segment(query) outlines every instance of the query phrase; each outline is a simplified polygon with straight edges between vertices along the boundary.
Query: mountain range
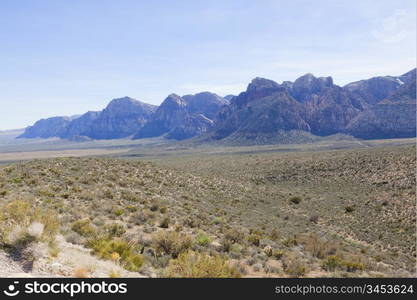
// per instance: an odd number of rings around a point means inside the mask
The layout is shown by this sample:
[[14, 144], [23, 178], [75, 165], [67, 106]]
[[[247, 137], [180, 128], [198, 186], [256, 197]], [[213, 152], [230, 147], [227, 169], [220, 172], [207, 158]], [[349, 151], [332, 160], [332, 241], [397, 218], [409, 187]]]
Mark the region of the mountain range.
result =
[[308, 137], [313, 136], [326, 136], [341, 133], [364, 139], [416, 137], [416, 68], [400, 76], [381, 76], [354, 82], [341, 86], [334, 84], [332, 77], [317, 77], [309, 73], [300, 77], [293, 82], [287, 81], [280, 83], [267, 79], [257, 77], [251, 81], [246, 90], [238, 95], [228, 95], [224, 97], [208, 92], [181, 96], [172, 93], [158, 106], [147, 104], [135, 99], [127, 97], [112, 100], [104, 110], [97, 112], [88, 112], [80, 116], [66, 117], [54, 117], [37, 121], [34, 125], [27, 128], [19, 138], [44, 138], [55, 137], [80, 140], [89, 139], [109, 139], [130, 138], [137, 139], [159, 137], [177, 140], [182, 140], [195, 137], [202, 142], [225, 140], [238, 140], [244, 143], [270, 143], [293, 142], [292, 135]]

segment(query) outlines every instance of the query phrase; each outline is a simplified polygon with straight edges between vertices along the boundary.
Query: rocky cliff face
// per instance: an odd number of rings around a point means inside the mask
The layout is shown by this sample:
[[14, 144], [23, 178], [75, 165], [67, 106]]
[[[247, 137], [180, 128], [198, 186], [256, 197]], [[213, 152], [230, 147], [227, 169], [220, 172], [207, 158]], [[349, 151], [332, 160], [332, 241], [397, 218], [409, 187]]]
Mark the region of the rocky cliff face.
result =
[[219, 112], [223, 106], [228, 105], [229, 102], [223, 98], [213, 93], [207, 92], [204, 92], [193, 95], [186, 95], [181, 97], [186, 101], [187, 105], [187, 109], [189, 113], [194, 114], [200, 114], [212, 120], [216, 118]]
[[313, 74], [309, 73], [300, 77], [292, 84], [290, 82], [286, 82], [285, 86], [289, 89], [291, 95], [300, 102], [303, 103], [309, 101], [315, 100], [318, 96], [324, 93], [328, 88], [332, 88], [334, 86], [332, 77], [324, 77], [316, 78]]
[[38, 121], [19, 137], [31, 138], [38, 137], [45, 138], [54, 136], [76, 140], [81, 140], [85, 138], [100, 139], [126, 138], [134, 135], [135, 139], [157, 137], [181, 140], [200, 135], [204, 135], [201, 140], [232, 138], [246, 140], [261, 140], [265, 142], [280, 142], [283, 137], [289, 142], [293, 135], [286, 132], [296, 132], [304, 137], [308, 137], [305, 133], [317, 136], [324, 136], [339, 133], [346, 133], [361, 138], [386, 138], [415, 136], [416, 69], [402, 75], [378, 77], [351, 83], [343, 87], [335, 85], [331, 77], [316, 77], [311, 74], [304, 75], [293, 82], [285, 81], [280, 84], [271, 80], [258, 77], [252, 80], [245, 91], [236, 96], [229, 96], [230, 102], [214, 93], [205, 92], [181, 97], [175, 94], [169, 95], [159, 107], [143, 103], [128, 97], [113, 100], [102, 112], [89, 112], [77, 118], [56, 117]]
[[298, 102], [289, 95], [285, 88], [271, 80], [260, 78], [255, 78], [248, 86], [247, 90], [238, 96], [233, 98], [230, 105], [222, 110], [219, 116], [219, 123], [210, 134], [212, 138], [217, 140], [226, 138], [232, 135], [238, 135], [247, 139], [253, 139], [260, 135], [268, 136], [272, 136], [280, 130], [288, 131], [291, 130], [298, 130], [309, 131], [310, 127], [303, 118], [304, 112], [302, 104]]
[[294, 83], [286, 81], [280, 84], [270, 80], [256, 77], [248, 86], [247, 91], [231, 99], [231, 104], [220, 112], [218, 124], [206, 135], [212, 139], [218, 140], [238, 136], [243, 139], [250, 140], [264, 136], [263, 141], [275, 140], [278, 135], [282, 136], [282, 132], [297, 131], [307, 132], [320, 136], [325, 136], [338, 133], [348, 133], [356, 137], [369, 138], [400, 137], [415, 136], [415, 69], [403, 75], [396, 77], [389, 76], [374, 78], [350, 84], [345, 87], [335, 85], [331, 77], [316, 77], [311, 74], [307, 74], [297, 79]]
[[76, 137], [87, 137], [93, 139], [111, 139], [124, 138], [132, 135], [145, 124], [156, 110], [156, 106], [144, 103], [129, 97], [126, 97], [112, 100], [106, 108], [100, 112], [89, 112], [74, 119], [66, 117], [56, 117], [39, 121], [33, 126], [26, 129], [25, 133], [20, 136], [20, 138], [33, 138], [38, 137], [42, 138], [57, 137], [68, 139], [73, 139]]
[[[187, 101], [175, 94], [170, 94], [159, 107], [149, 122], [141, 129], [137, 133], [133, 139], [137, 139], [164, 136], [167, 138], [180, 140], [204, 133], [213, 125], [213, 121], [199, 113], [192, 113], [188, 106]], [[187, 99], [192, 102], [192, 96]]]
[[404, 83], [398, 89], [398, 90], [382, 101], [360, 113], [346, 128], [346, 132], [358, 138], [371, 139], [396, 138], [416, 137], [416, 75], [415, 71], [405, 74]]
[[151, 117], [156, 110], [156, 106], [144, 103], [128, 97], [112, 100], [108, 105], [91, 124], [91, 131], [89, 137], [95, 139], [111, 139], [124, 138], [132, 135], [136, 133], [138, 129], [142, 128]]
[[380, 101], [386, 98], [395, 92], [399, 87], [403, 83], [399, 77], [389, 76], [385, 76], [383, 77], [376, 77], [347, 84], [343, 87], [353, 94], [356, 98], [360, 98], [365, 102], [370, 105], [375, 105]]
[[316, 135], [323, 136], [334, 134], [342, 131], [350, 121], [360, 113], [364, 108], [364, 106], [360, 100], [356, 98], [348, 91], [338, 86], [331, 84], [324, 89], [313, 94], [311, 98], [305, 97], [304, 99], [305, 119], [310, 126], [311, 132]]
[[74, 139], [80, 137], [90, 137], [92, 134], [92, 125], [97, 118], [99, 117], [100, 113], [101, 112], [96, 112], [90, 111], [75, 119], [67, 125], [65, 129], [59, 136], [59, 137], [63, 138], [67, 138]]
[[42, 138], [59, 137], [63, 135], [66, 129], [66, 127], [71, 121], [71, 117], [50, 117], [52, 118], [42, 119], [38, 121], [32, 126], [28, 127], [18, 138]]

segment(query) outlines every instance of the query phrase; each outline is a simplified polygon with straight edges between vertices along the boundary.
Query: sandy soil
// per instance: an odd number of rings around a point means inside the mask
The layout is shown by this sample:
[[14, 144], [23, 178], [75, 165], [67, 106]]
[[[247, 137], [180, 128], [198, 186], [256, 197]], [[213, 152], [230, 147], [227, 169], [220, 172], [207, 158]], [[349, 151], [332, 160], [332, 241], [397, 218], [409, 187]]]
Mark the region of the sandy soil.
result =
[[42, 151], [20, 152], [0, 153], [0, 161], [15, 161], [35, 159], [51, 158], [68, 157], [98, 156], [101, 155], [108, 155], [122, 153], [127, 152], [131, 149], [79, 149], [77, 150], [72, 150], [50, 151]]

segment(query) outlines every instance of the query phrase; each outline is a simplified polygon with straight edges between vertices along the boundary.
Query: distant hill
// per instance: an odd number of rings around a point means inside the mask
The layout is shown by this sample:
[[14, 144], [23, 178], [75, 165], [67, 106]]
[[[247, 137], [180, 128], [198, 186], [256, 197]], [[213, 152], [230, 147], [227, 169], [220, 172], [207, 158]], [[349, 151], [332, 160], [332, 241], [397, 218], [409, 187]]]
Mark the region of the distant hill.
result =
[[26, 128], [25, 132], [17, 138], [41, 138], [58, 137], [62, 137], [64, 134], [68, 125], [69, 125], [71, 121], [71, 117], [67, 117], [53, 117], [45, 119], [38, 120], [33, 126]]
[[27, 128], [23, 134], [18, 138], [34, 138], [38, 137], [42, 138], [57, 137], [68, 139], [72, 139], [83, 136], [93, 139], [115, 139], [128, 137], [136, 133], [150, 118], [158, 106], [147, 104], [129, 97], [120, 98], [112, 100], [105, 109], [99, 112], [88, 112], [73, 119], [66, 117], [54, 117], [38, 121], [32, 126]]

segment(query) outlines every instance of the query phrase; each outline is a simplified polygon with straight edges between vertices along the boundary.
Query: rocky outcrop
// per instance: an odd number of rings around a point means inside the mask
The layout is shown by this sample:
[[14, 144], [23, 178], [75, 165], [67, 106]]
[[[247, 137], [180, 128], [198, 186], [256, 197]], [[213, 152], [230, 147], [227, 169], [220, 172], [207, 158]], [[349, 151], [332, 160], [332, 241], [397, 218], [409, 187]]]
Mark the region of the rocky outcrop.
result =
[[65, 138], [74, 139], [75, 137], [79, 137], [83, 136], [86, 137], [90, 137], [92, 133], [92, 125], [95, 120], [100, 116], [100, 112], [98, 112], [90, 111], [75, 119], [66, 126], [66, 128], [60, 136], [61, 138]]
[[[159, 107], [149, 122], [141, 129], [137, 133], [133, 138], [136, 139], [156, 137], [163, 136], [167, 138], [180, 140], [204, 133], [213, 125], [213, 121], [201, 114], [197, 113], [191, 113], [186, 100], [175, 94], [170, 94]], [[189, 97], [188, 101], [193, 101]]]
[[91, 124], [90, 128], [90, 132], [87, 136], [93, 139], [115, 139], [128, 137], [134, 134], [146, 124], [156, 110], [156, 106], [144, 103], [129, 97], [123, 97], [125, 98], [113, 99], [108, 105], [97, 117]]
[[300, 130], [305, 131], [309, 131], [310, 127], [303, 118], [304, 113], [302, 104], [298, 102], [289, 95], [285, 88], [271, 80], [260, 78], [255, 78], [248, 86], [247, 90], [238, 96], [233, 98], [230, 105], [222, 110], [219, 116], [219, 122], [209, 135], [212, 139], [218, 140], [226, 138], [233, 135], [242, 137], [248, 140], [258, 138], [261, 136], [273, 136], [280, 131]]
[[18, 136], [18, 138], [43, 138], [58, 137], [62, 136], [65, 132], [68, 125], [71, 121], [71, 117], [50, 117], [52, 118], [42, 119], [36, 122], [33, 126], [29, 126], [29, 127], [25, 129], [24, 133]]
[[112, 100], [105, 109], [99, 112], [88, 112], [75, 118], [63, 117], [55, 117], [38, 121], [32, 126], [26, 129], [20, 138], [43, 138], [56, 137], [73, 140], [82, 137], [86, 137], [92, 139], [115, 139], [128, 137], [136, 133], [151, 117], [157, 108], [156, 106], [144, 103], [129, 97], [125, 97]]
[[416, 77], [415, 72], [408, 75], [412, 76], [404, 81], [407, 82], [400, 86], [398, 90], [387, 98], [359, 114], [346, 128], [346, 132], [358, 138], [371, 139], [398, 138], [416, 137]]
[[223, 106], [228, 105], [228, 101], [221, 97], [213, 93], [207, 92], [203, 92], [193, 95], [186, 95], [181, 97], [185, 100], [187, 105], [187, 109], [190, 114], [200, 114], [204, 116], [209, 119], [214, 120]]
[[309, 73], [297, 78], [294, 83], [287, 82], [283, 84], [289, 89], [291, 95], [300, 102], [302, 103], [314, 100], [320, 95], [324, 93], [326, 89], [334, 87], [332, 77], [322, 77], [316, 78], [313, 74]]
[[293, 137], [302, 136], [302, 141], [309, 140], [313, 136], [325, 136], [340, 133], [349, 134], [359, 138], [390, 138], [415, 136], [416, 68], [400, 76], [384, 76], [353, 82], [342, 87], [334, 84], [332, 77], [317, 77], [309, 73], [300, 77], [293, 82], [285, 81], [280, 84], [271, 80], [258, 77], [252, 80], [245, 91], [236, 96], [229, 95], [226, 99], [209, 92], [181, 96], [170, 94], [159, 107], [153, 106], [128, 97], [113, 100], [102, 112], [89, 112], [76, 118], [58, 117], [40, 120], [18, 137], [31, 138], [40, 138], [57, 137], [75, 140], [128, 138], [132, 136], [136, 139], [158, 137], [180, 140], [202, 135], [201, 141], [208, 140], [220, 140], [228, 138], [279, 143], [281, 138], [290, 141]]
[[409, 84], [415, 77], [416, 69], [414, 69], [400, 76], [384, 76], [374, 77], [366, 80], [362, 80], [350, 83], [344, 86], [345, 89], [353, 93], [355, 97], [360, 98], [365, 102], [371, 105], [374, 105], [393, 94], [404, 84]]
[[[347, 133], [360, 138], [386, 138], [415, 136], [415, 69], [405, 74], [397, 77], [388, 76], [375, 78], [350, 84], [344, 87], [336, 86], [331, 77], [316, 77], [311, 74], [307, 74], [297, 79], [294, 83], [286, 81], [281, 84], [262, 78], [255, 78], [248, 86], [247, 90], [238, 96], [232, 98], [230, 105], [223, 108], [219, 115], [219, 122], [202, 140], [212, 139], [219, 140], [239, 137], [244, 140], [262, 140], [266, 143], [272, 141], [277, 142], [281, 136], [287, 139], [289, 135], [282, 133], [289, 132], [298, 133], [290, 135], [297, 141], [300, 132], [307, 132], [317, 136], [325, 136], [340, 133]], [[301, 134], [304, 140], [307, 135]]]

